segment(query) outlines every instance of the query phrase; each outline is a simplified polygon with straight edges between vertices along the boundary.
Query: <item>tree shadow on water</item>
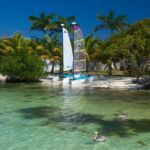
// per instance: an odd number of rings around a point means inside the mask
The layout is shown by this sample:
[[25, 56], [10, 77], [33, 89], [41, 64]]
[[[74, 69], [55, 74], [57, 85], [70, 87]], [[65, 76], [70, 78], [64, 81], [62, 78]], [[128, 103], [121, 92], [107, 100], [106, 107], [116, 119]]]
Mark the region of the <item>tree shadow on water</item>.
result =
[[104, 118], [104, 116], [89, 114], [70, 112], [68, 111], [67, 113], [63, 113], [59, 108], [46, 106], [39, 106], [41, 107], [26, 108], [18, 110], [19, 113], [21, 113], [24, 119], [33, 119], [44, 118], [43, 122], [39, 125], [42, 126], [49, 126], [53, 124], [59, 128], [61, 130], [67, 130], [84, 132], [88, 132], [88, 129], [82, 129], [82, 125], [94, 124], [99, 126], [96, 130], [103, 134], [107, 136], [116, 135], [120, 136], [121, 137], [128, 137], [132, 135], [134, 135], [138, 133], [145, 132], [145, 133], [150, 132], [150, 119], [144, 119], [138, 120], [130, 119], [126, 122], [124, 122], [120, 121], [117, 117], [115, 119], [109, 120]]
[[35, 107], [29, 108], [19, 109], [18, 112], [21, 113], [23, 118], [26, 119], [32, 119], [45, 118], [49, 118], [49, 117], [53, 112], [57, 111], [58, 108], [46, 106], [38, 106], [40, 107]]

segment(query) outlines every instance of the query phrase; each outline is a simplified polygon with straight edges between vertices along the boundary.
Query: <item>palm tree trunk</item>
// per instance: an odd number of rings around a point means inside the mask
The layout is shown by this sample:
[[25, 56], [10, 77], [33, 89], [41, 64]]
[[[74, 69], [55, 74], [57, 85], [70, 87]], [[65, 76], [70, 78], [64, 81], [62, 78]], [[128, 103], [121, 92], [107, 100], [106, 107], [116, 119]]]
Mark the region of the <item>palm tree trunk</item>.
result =
[[93, 61], [92, 71], [95, 71], [95, 62]]
[[90, 72], [89, 71], [89, 60], [88, 62], [86, 58], [86, 73]]
[[112, 74], [112, 69], [111, 64], [108, 64], [108, 68], [109, 76], [113, 75]]
[[63, 75], [63, 63], [61, 61], [60, 66], [60, 70], [59, 71], [60, 75]]
[[54, 63], [52, 63], [51, 75], [52, 74], [54, 73]]

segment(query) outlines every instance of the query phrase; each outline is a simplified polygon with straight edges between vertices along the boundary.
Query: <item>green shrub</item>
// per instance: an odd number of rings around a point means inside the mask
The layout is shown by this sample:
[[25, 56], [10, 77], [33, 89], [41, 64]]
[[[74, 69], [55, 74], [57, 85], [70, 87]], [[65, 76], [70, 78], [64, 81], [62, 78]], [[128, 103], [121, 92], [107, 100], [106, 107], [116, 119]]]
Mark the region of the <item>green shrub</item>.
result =
[[25, 49], [14, 50], [16, 51], [8, 55], [2, 57], [1, 62], [1, 72], [3, 75], [7, 75], [7, 81], [24, 82], [33, 82], [38, 81], [43, 75], [44, 77], [44, 63], [41, 59], [37, 57], [36, 52], [32, 51], [27, 50], [29, 49], [23, 48]]

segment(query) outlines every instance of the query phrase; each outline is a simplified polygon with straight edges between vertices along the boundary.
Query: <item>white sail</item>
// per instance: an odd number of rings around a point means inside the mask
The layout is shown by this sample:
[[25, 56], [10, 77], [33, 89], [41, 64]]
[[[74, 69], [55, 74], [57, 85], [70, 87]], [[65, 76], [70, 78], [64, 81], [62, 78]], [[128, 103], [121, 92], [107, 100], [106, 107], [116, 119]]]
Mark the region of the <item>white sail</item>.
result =
[[64, 71], [68, 71], [73, 69], [73, 55], [72, 48], [69, 36], [67, 29], [66, 30], [63, 26], [63, 69]]

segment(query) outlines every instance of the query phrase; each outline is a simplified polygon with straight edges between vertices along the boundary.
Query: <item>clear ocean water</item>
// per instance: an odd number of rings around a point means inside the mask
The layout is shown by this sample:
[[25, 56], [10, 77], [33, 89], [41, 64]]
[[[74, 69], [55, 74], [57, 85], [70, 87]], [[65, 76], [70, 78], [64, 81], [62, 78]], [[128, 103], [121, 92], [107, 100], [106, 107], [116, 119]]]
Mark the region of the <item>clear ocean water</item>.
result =
[[[60, 85], [44, 85], [41, 83], [36, 84], [0, 84], [0, 150], [150, 150], [150, 91], [136, 91], [114, 90], [107, 89], [107, 90], [87, 88], [79, 88], [63, 87]], [[107, 141], [100, 143], [93, 143], [93, 135], [94, 131], [97, 131], [101, 134], [107, 136]], [[124, 112], [128, 112], [128, 121], [125, 122], [118, 119], [118, 115]]]

